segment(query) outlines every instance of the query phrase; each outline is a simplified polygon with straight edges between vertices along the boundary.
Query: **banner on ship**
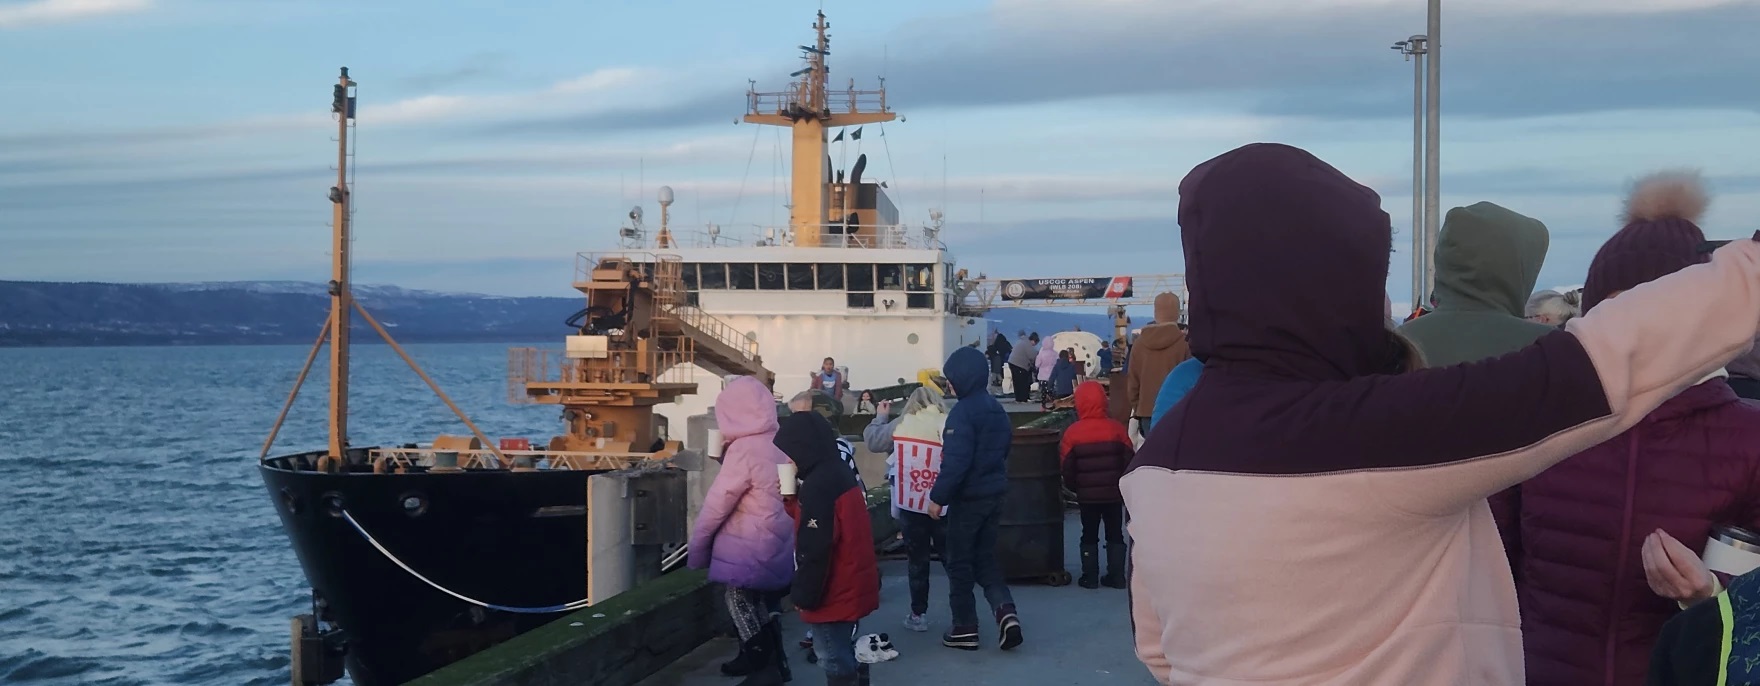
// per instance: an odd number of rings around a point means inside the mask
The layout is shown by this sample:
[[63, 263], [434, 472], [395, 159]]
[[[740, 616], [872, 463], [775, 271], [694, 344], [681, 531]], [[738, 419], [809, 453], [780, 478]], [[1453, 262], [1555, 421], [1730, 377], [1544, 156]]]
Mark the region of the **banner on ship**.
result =
[[1134, 294], [1130, 277], [1093, 277], [1087, 278], [1027, 279], [1003, 281], [1000, 291], [1003, 301], [1050, 300], [1080, 300], [1129, 298]]

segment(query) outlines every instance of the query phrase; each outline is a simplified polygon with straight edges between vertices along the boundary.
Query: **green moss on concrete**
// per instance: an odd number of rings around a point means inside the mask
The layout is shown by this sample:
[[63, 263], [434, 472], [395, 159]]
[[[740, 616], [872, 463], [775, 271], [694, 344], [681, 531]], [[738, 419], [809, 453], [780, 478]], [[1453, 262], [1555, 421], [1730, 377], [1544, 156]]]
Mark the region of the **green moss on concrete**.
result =
[[652, 608], [673, 602], [708, 585], [706, 572], [699, 570], [681, 570], [660, 577], [586, 609], [571, 614], [410, 682], [405, 686], [479, 686], [487, 684], [513, 683], [519, 673], [550, 661], [579, 644], [611, 631]]

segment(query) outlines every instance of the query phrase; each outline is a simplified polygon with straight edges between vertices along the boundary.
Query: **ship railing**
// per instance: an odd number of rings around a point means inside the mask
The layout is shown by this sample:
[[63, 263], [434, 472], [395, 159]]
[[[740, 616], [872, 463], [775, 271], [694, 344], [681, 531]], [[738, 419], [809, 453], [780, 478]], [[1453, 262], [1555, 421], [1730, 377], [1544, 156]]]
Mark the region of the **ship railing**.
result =
[[610, 351], [605, 358], [573, 358], [565, 351], [523, 347], [509, 349], [508, 401], [517, 404], [536, 404], [540, 398], [561, 393], [563, 398], [584, 393], [615, 393], [616, 386], [649, 383], [672, 384], [694, 384], [695, 342], [687, 335], [654, 336], [648, 340], [653, 347], [645, 351]]
[[667, 315], [717, 341], [733, 349], [744, 361], [751, 362], [758, 359], [758, 343], [728, 324], [695, 306], [681, 304], [668, 310]]
[[592, 281], [594, 272], [607, 262], [619, 262], [632, 265], [652, 284], [657, 296], [677, 298], [683, 292], [682, 275], [683, 270], [681, 258], [675, 254], [641, 251], [615, 251], [611, 252], [581, 252], [576, 254], [574, 282], [580, 284]]
[[[898, 224], [860, 227], [871, 231], [871, 235], [836, 233], [832, 229], [842, 229], [843, 225], [826, 225], [819, 233], [819, 247], [854, 249], [945, 249], [945, 245], [929, 231], [920, 226]], [[757, 225], [730, 227], [712, 225], [703, 229], [683, 232], [681, 241], [694, 248], [759, 246], [794, 247], [797, 243], [793, 228]]]
[[[805, 112], [813, 112], [818, 109], [814, 105], [810, 90], [799, 84], [785, 91], [771, 92], [748, 91], [748, 113], [752, 115], [787, 115]], [[848, 114], [888, 112], [885, 90], [858, 90], [851, 88], [842, 90], [825, 89], [824, 114]]]
[[486, 449], [437, 450], [431, 448], [376, 448], [370, 451], [369, 458], [377, 470], [383, 472], [420, 467], [432, 469], [437, 463], [437, 454], [442, 452], [455, 454], [457, 467], [464, 470], [513, 470], [517, 463], [529, 458], [533, 469], [592, 471], [618, 470], [638, 465], [653, 459], [652, 453], [584, 451], [517, 450], [500, 450], [505, 459], [496, 456], [496, 452]]

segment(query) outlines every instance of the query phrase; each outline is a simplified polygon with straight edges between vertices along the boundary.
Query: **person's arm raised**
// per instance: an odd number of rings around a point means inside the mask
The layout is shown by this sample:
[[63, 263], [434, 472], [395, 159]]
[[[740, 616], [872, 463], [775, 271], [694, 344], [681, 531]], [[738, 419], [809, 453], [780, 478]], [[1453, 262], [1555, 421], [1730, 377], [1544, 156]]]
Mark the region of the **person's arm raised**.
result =
[[1373, 427], [1352, 421], [1358, 431], [1347, 439], [1354, 449], [1390, 456], [1363, 473], [1388, 505], [1411, 514], [1440, 515], [1454, 512], [1529, 478], [1555, 463], [1632, 427], [1654, 408], [1748, 349], [1760, 327], [1760, 243], [1740, 239], [1718, 250], [1709, 264], [1696, 265], [1622, 293], [1523, 350], [1491, 360], [1399, 375], [1356, 379], [1327, 390], [1316, 414], [1372, 418]]

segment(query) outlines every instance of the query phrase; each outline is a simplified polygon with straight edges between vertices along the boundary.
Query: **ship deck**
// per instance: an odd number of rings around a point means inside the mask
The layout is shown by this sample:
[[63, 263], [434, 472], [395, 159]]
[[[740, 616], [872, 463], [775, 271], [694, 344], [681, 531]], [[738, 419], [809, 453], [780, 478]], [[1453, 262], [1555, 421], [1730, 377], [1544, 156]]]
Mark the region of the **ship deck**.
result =
[[[910, 609], [904, 559], [880, 562], [882, 577], [881, 608], [861, 624], [863, 633], [888, 633], [900, 657], [873, 667], [874, 682], [1012, 686], [1016, 684], [1065, 684], [1075, 686], [1128, 685], [1152, 686], [1155, 682], [1134, 656], [1126, 591], [1106, 588], [1091, 590], [1076, 586], [1010, 585], [1022, 617], [1026, 641], [1021, 647], [1006, 653], [996, 649], [994, 625], [984, 626], [984, 647], [974, 653], [941, 647], [938, 636], [948, 627], [946, 576], [938, 563], [932, 565], [929, 633], [906, 631], [900, 623]], [[720, 675], [717, 666], [737, 653], [736, 639], [716, 638], [642, 682], [639, 686], [727, 686], [736, 680]], [[805, 662], [803, 650], [795, 645], [806, 629], [792, 611], [783, 618], [795, 684], [822, 684], [819, 668]], [[1079, 517], [1070, 512], [1064, 524], [1066, 569], [1078, 573]], [[987, 612], [979, 592], [980, 615]]]

